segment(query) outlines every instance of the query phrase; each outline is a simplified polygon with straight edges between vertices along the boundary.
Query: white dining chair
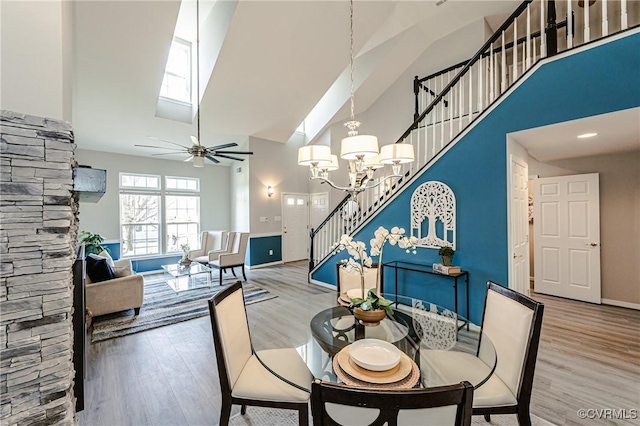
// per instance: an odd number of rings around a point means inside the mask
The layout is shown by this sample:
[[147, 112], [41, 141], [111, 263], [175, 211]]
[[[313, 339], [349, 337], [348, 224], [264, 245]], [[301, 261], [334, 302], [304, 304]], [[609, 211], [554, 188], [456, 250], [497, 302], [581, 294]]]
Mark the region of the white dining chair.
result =
[[[298, 410], [299, 414], [299, 425], [304, 426], [308, 425], [308, 409], [309, 393], [302, 389], [308, 389], [313, 377], [303, 360], [294, 348], [276, 349], [259, 351], [257, 356], [252, 347], [241, 282], [238, 281], [217, 294], [208, 301], [222, 397], [220, 420], [220, 426], [228, 426], [232, 404], [241, 405], [241, 414], [246, 414], [246, 406], [256, 406]], [[286, 377], [286, 381], [279, 378], [276, 374]], [[265, 367], [262, 362], [269, 366], [273, 373]]]

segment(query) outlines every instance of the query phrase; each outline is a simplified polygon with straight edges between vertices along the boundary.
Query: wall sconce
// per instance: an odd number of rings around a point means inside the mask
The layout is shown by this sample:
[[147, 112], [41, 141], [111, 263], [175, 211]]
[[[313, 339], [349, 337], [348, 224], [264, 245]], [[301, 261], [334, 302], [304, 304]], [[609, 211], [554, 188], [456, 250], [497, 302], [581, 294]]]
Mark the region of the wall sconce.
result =
[[274, 193], [274, 187], [270, 185], [268, 186], [267, 187], [267, 193], [268, 197], [271, 197]]

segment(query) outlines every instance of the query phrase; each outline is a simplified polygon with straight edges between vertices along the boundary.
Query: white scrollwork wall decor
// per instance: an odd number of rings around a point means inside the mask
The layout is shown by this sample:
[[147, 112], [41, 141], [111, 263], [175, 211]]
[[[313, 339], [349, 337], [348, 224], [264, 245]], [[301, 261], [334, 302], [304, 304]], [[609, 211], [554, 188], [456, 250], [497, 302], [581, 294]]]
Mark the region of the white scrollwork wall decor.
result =
[[[455, 196], [450, 187], [440, 181], [429, 181], [420, 185], [413, 193], [411, 199], [411, 236], [418, 238], [418, 246], [430, 248], [437, 248], [450, 245], [454, 250], [456, 246], [456, 203]], [[426, 227], [426, 237], [424, 235]]]

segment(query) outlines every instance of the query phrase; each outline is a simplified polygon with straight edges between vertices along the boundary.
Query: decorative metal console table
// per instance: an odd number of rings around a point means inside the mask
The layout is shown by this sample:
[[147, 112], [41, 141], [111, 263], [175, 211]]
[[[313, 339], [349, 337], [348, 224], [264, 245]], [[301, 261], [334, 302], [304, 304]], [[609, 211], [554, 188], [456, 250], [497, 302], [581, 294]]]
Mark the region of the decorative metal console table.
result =
[[[459, 315], [458, 300], [458, 280], [464, 277], [465, 285], [465, 294], [466, 310], [464, 314], [464, 318], [469, 318], [469, 275], [468, 271], [461, 270], [461, 272], [448, 275], [434, 272], [432, 266], [428, 265], [402, 261], [391, 261], [382, 264], [381, 279], [381, 288], [383, 292], [398, 294], [398, 271], [400, 270], [428, 274], [453, 280], [454, 296], [454, 305], [455, 313]], [[395, 272], [394, 279], [394, 287], [393, 291], [388, 287], [385, 286], [384, 279], [384, 268], [393, 268]], [[469, 331], [469, 324], [468, 320], [464, 320], [458, 329], [462, 328], [466, 325]]]

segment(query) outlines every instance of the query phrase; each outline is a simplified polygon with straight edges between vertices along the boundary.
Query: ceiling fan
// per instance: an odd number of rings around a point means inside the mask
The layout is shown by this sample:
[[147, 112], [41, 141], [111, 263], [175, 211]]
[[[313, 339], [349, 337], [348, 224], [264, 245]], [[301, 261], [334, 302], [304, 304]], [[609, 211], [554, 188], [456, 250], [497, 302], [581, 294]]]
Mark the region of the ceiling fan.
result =
[[248, 151], [225, 150], [239, 145], [236, 143], [230, 143], [207, 147], [203, 146], [197, 137], [192, 135], [191, 138], [193, 145], [189, 147], [184, 145], [154, 137], [148, 136], [148, 138], [153, 139], [179, 147], [179, 148], [137, 144], [134, 146], [170, 150], [169, 152], [165, 152], [153, 154], [151, 156], [157, 156], [179, 154], [189, 154], [189, 157], [183, 162], [193, 161], [195, 167], [203, 167], [205, 158], [216, 164], [221, 163], [216, 157], [239, 161], [244, 161], [244, 159], [234, 155], [252, 155], [254, 152]]
[[152, 156], [170, 155], [175, 154], [185, 153], [190, 155], [185, 161], [186, 162], [193, 160], [194, 167], [203, 167], [206, 159], [216, 164], [221, 162], [216, 157], [239, 161], [244, 161], [244, 159], [233, 155], [253, 155], [253, 152], [247, 151], [231, 151], [223, 149], [239, 146], [235, 143], [230, 143], [207, 147], [203, 146], [200, 142], [200, 90], [199, 86], [200, 78], [200, 71], [199, 66], [200, 62], [199, 39], [199, 1], [196, 1], [196, 56], [197, 60], [196, 67], [196, 93], [198, 94], [197, 119], [197, 136], [190, 135], [193, 145], [191, 147], [155, 137], [148, 136], [148, 138], [153, 139], [179, 147], [180, 149], [159, 146], [145, 145], [135, 145], [133, 146], [171, 150], [170, 152], [166, 152], [154, 154]]

